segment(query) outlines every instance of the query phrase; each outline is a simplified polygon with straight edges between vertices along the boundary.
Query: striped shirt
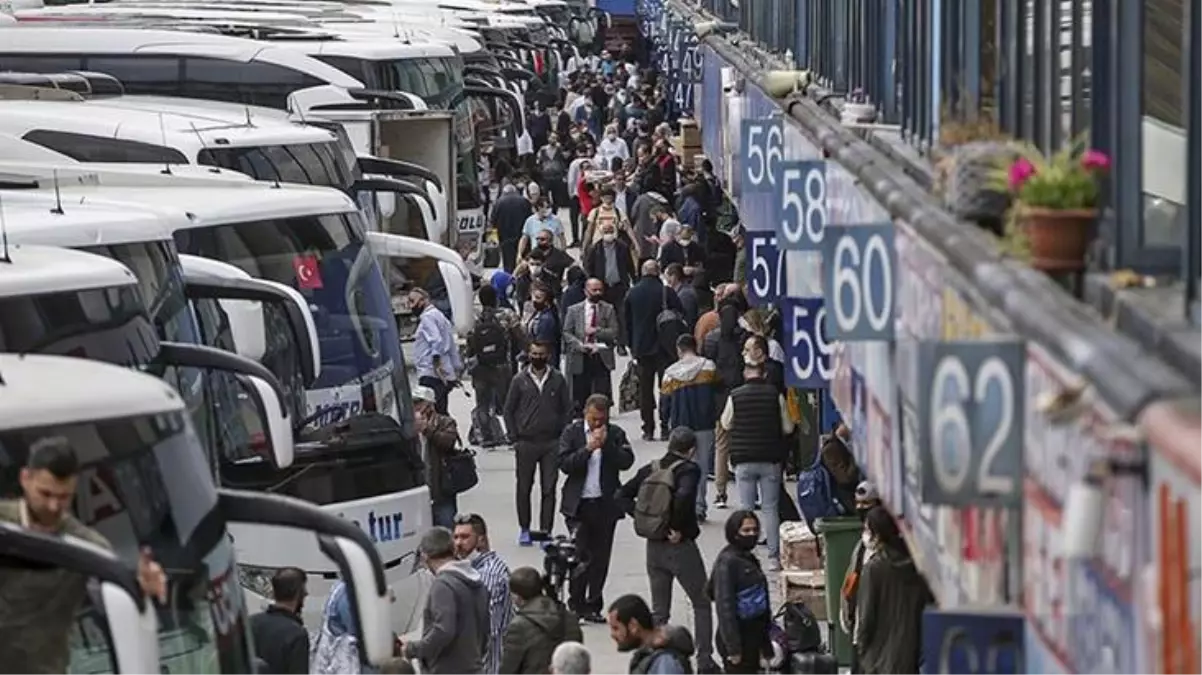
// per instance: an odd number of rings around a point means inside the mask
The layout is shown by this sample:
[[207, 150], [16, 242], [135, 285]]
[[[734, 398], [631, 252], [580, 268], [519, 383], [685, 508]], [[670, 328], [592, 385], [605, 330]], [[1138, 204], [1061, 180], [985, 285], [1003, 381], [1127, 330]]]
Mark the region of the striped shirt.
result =
[[484, 673], [495, 675], [499, 670], [501, 660], [503, 639], [513, 614], [512, 600], [509, 589], [510, 570], [504, 561], [493, 550], [482, 553], [472, 561], [472, 567], [481, 575], [483, 584], [489, 594], [490, 634], [489, 645], [484, 664]]

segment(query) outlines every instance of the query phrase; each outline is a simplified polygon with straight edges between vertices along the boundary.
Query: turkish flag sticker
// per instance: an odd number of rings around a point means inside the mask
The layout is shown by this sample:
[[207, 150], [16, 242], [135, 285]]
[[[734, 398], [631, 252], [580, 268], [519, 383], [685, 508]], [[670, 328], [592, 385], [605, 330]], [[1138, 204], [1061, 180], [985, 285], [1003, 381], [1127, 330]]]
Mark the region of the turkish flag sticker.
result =
[[314, 255], [299, 255], [294, 258], [293, 265], [297, 277], [298, 287], [301, 290], [311, 290], [323, 288], [323, 284], [320, 274], [317, 257]]

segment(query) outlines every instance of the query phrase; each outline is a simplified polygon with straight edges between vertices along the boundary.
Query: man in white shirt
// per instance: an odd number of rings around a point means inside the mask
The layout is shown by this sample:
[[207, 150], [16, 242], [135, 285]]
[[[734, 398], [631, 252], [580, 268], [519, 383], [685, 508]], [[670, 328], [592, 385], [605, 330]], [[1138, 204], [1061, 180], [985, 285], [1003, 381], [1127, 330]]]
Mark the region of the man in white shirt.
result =
[[619, 137], [617, 125], [611, 124], [605, 128], [605, 136], [598, 145], [597, 149], [596, 158], [602, 170], [611, 170], [612, 161], [616, 158], [624, 161], [629, 158], [629, 149], [624, 140]]
[[623, 514], [614, 497], [621, 484], [620, 472], [630, 468], [634, 462], [634, 453], [625, 432], [619, 426], [609, 423], [610, 400], [606, 396], [598, 394], [590, 397], [585, 403], [584, 419], [573, 423], [564, 429], [559, 442], [559, 467], [566, 477], [562, 492], [561, 510], [569, 526], [575, 533], [580, 566], [569, 584], [569, 608], [586, 621], [599, 624], [607, 621], [601, 614], [604, 605], [602, 594], [608, 573], [616, 523]]

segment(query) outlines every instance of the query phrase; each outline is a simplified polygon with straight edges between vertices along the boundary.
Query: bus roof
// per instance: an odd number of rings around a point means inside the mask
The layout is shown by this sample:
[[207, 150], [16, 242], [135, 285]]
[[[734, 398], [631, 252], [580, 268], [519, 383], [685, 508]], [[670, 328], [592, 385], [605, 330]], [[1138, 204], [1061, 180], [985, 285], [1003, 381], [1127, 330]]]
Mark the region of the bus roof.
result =
[[426, 41], [406, 44], [394, 39], [385, 39], [367, 35], [356, 35], [349, 33], [340, 39], [316, 40], [296, 40], [266, 41], [272, 44], [276, 44], [285, 49], [290, 49], [310, 55], [340, 56], [375, 61], [412, 59], [421, 58], [442, 58], [454, 56], [455, 52], [449, 45], [440, 42]]
[[2, 191], [5, 228], [10, 242], [75, 248], [79, 247], [170, 240], [175, 227], [188, 221], [182, 210], [176, 214], [158, 213], [125, 205], [117, 206], [93, 203], [64, 203], [61, 211], [53, 194], [38, 190]]
[[53, 133], [77, 134], [129, 141], [173, 149], [183, 154], [188, 162], [194, 162], [201, 151], [207, 148], [218, 148], [335, 142], [338, 138], [328, 130], [269, 118], [256, 118], [215, 110], [195, 110], [196, 114], [185, 114], [186, 107], [182, 104], [173, 110], [159, 110], [144, 102], [118, 97], [89, 101], [72, 101], [0, 100], [0, 132], [22, 137], [37, 130], [39, 139], [26, 139], [64, 154], [61, 146], [71, 146], [74, 141], [70, 136], [54, 140]]
[[13, 244], [8, 247], [8, 262], [0, 260], [0, 297], [10, 297], [115, 287], [137, 284], [136, 278], [126, 266], [112, 259], [90, 253], [65, 248], [34, 245]]
[[204, 57], [243, 62], [259, 61], [303, 72], [327, 84], [350, 88], [363, 88], [361, 82], [335, 68], [294, 50], [283, 49], [264, 42], [229, 36], [176, 31], [127, 28], [96, 28], [22, 25], [0, 28], [0, 54], [29, 53], [64, 55], [85, 54], [155, 54]]
[[[160, 379], [125, 367], [92, 360], [59, 356], [0, 354], [0, 408], [6, 413], [0, 417], [0, 431], [42, 427], [183, 411], [183, 404], [177, 392]], [[94, 387], [79, 386], [81, 382], [103, 383], [101, 395]]]

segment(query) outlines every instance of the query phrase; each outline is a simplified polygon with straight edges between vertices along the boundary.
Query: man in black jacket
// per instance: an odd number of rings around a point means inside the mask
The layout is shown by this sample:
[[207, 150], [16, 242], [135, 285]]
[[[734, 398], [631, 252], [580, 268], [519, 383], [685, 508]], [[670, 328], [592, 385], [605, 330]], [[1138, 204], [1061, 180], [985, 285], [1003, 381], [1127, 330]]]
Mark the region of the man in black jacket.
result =
[[580, 565], [569, 585], [569, 607], [588, 622], [604, 623], [601, 613], [603, 606], [602, 593], [608, 573], [616, 523], [623, 515], [615, 500], [616, 493], [621, 484], [619, 473], [633, 466], [634, 453], [624, 431], [616, 425], [609, 423], [610, 400], [603, 395], [595, 394], [586, 401], [583, 420], [574, 422], [564, 429], [559, 442], [559, 463], [561, 471], [567, 476], [562, 490], [561, 509], [570, 529], [574, 531]]
[[[659, 264], [654, 260], [647, 260], [642, 264], [640, 281], [632, 287], [626, 297], [624, 305], [624, 315], [629, 347], [638, 367], [641, 419], [644, 440], [654, 440], [658, 385], [665, 369], [674, 359], [667, 349], [673, 349], [677, 335], [665, 335], [659, 320], [664, 310], [673, 310], [683, 317], [683, 308], [677, 294], [660, 280]], [[660, 414], [661, 435], [666, 441], [668, 420], [661, 409]]]
[[513, 185], [506, 185], [502, 190], [502, 194], [492, 208], [489, 226], [497, 230], [502, 256], [502, 266], [507, 271], [513, 271], [517, 262], [518, 245], [524, 225], [533, 212], [530, 202]]
[[560, 433], [571, 419], [572, 403], [566, 378], [549, 363], [552, 346], [536, 341], [528, 349], [528, 366], [512, 379], [504, 408], [506, 428], [514, 442], [516, 471], [516, 504], [520, 531], [519, 546], [530, 546], [531, 499], [535, 470], [539, 472], [540, 492], [540, 527], [543, 532], [551, 532], [554, 524], [557, 453]]
[[696, 541], [700, 534], [696, 505], [699, 485], [703, 479], [700, 466], [695, 462], [696, 436], [689, 427], [677, 426], [669, 435], [667, 452], [663, 457], [644, 466], [619, 491], [619, 502], [629, 515], [635, 515], [640, 488], [652, 473], [671, 466], [673, 489], [667, 519], [669, 524], [666, 539], [646, 538], [646, 565], [649, 581], [653, 614], [657, 625], [666, 625], [670, 617], [673, 583], [678, 580], [688, 596], [693, 610], [698, 672], [715, 672], [712, 656], [713, 623], [710, 601], [705, 590], [707, 579], [706, 567]]
[[767, 380], [763, 364], [747, 363], [743, 375], [744, 383], [732, 391], [721, 414], [719, 425], [726, 430], [730, 463], [734, 466], [736, 487], [741, 509], [753, 509], [758, 496], [762, 505], [761, 516], [768, 543], [769, 560], [767, 567], [769, 571], [779, 571], [780, 565], [779, 517], [778, 511], [783, 468], [788, 452], [785, 440], [793, 431], [795, 426], [788, 412], [785, 399], [776, 386]]
[[250, 624], [256, 654], [266, 662], [267, 668], [265, 672], [287, 674], [305, 674], [309, 672], [309, 637], [301, 619], [301, 613], [306, 595], [306, 573], [296, 567], [285, 567], [276, 572], [271, 579], [273, 602], [264, 612], [251, 617]]

